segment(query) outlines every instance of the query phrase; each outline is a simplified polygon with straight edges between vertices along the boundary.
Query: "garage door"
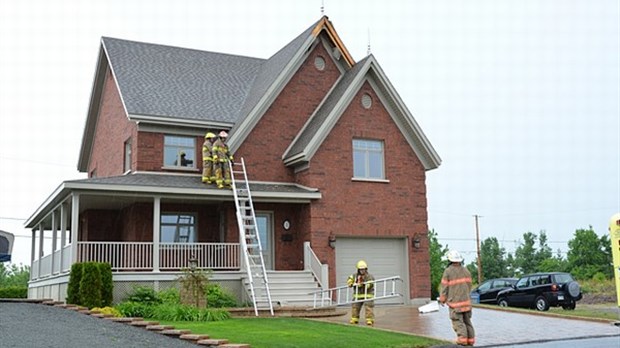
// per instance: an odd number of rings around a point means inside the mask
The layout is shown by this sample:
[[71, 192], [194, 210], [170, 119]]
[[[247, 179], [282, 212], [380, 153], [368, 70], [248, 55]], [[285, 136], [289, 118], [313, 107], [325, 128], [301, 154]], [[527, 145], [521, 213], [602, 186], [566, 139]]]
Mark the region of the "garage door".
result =
[[348, 276], [356, 272], [355, 264], [362, 259], [368, 263], [369, 272], [377, 279], [385, 278], [395, 276], [400, 276], [403, 282], [397, 282], [397, 292], [404, 296], [377, 301], [376, 304], [402, 304], [408, 294], [408, 266], [406, 254], [406, 239], [370, 238], [348, 238], [338, 237], [336, 243], [336, 270], [337, 282], [336, 286], [342, 286], [346, 285], [346, 280]]

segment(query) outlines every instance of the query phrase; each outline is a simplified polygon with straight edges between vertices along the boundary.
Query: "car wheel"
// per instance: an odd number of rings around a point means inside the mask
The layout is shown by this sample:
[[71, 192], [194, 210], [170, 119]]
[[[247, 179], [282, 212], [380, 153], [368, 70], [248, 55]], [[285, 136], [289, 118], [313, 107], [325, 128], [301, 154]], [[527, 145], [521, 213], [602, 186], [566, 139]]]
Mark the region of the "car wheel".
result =
[[576, 281], [572, 281], [567, 284], [567, 286], [568, 292], [571, 297], [576, 298], [579, 296], [580, 292], [580, 286]]
[[535, 302], [535, 306], [538, 311], [547, 311], [549, 308], [549, 303], [545, 297], [541, 296], [537, 297]]
[[501, 307], [508, 307], [508, 303], [506, 299], [504, 298], [502, 298], [498, 300], [498, 305]]
[[562, 308], [565, 310], [574, 310], [576, 307], [576, 302], [574, 301], [570, 301], [568, 304], [562, 305]]

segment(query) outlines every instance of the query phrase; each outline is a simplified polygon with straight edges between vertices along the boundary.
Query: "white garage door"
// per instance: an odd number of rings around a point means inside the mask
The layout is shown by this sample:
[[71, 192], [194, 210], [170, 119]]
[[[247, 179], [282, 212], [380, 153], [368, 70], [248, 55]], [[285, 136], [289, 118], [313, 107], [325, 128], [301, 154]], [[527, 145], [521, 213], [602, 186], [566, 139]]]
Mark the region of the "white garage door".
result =
[[[397, 292], [404, 296], [377, 301], [376, 304], [402, 304], [408, 296], [408, 269], [406, 245], [406, 239], [368, 238], [352, 238], [338, 237], [336, 243], [336, 270], [337, 282], [336, 286], [342, 286], [346, 285], [346, 280], [348, 276], [356, 272], [356, 263], [360, 260], [366, 260], [369, 272], [377, 279], [385, 278], [395, 276], [400, 276], [403, 282], [397, 282]], [[376, 292], [378, 296], [380, 292]]]

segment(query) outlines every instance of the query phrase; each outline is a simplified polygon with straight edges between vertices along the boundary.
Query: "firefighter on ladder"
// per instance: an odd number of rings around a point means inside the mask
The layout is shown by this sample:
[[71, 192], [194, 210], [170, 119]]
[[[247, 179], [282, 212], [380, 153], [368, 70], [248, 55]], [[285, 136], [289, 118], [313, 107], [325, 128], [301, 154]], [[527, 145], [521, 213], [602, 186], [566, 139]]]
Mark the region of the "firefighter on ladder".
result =
[[356, 274], [348, 276], [347, 285], [353, 288], [353, 296], [352, 311], [350, 323], [353, 324], [358, 324], [361, 309], [364, 304], [365, 306], [365, 312], [366, 324], [370, 326], [374, 325], [374, 315], [373, 311], [374, 307], [374, 301], [372, 300], [374, 297], [374, 278], [368, 271], [368, 267], [365, 261], [362, 260], [358, 261], [356, 266], [357, 270]]
[[215, 170], [215, 181], [218, 188], [230, 187], [232, 183], [230, 170], [228, 162], [233, 160], [233, 156], [230, 153], [228, 147], [225, 142], [228, 135], [226, 131], [221, 131], [217, 140], [214, 142], [212, 150], [213, 152], [213, 158]]
[[202, 149], [203, 165], [202, 182], [205, 183], [210, 184], [215, 181], [214, 166], [213, 155], [212, 151], [216, 136], [213, 132], [207, 132], [205, 136], [205, 140]]
[[447, 257], [450, 264], [447, 269], [443, 272], [441, 283], [441, 292], [439, 302], [443, 304], [447, 304], [449, 308], [449, 315], [453, 329], [457, 335], [456, 345], [473, 346], [475, 342], [475, 332], [471, 321], [472, 313], [472, 308], [470, 296], [472, 282], [471, 275], [466, 267], [462, 266], [463, 258], [459, 252], [455, 250], [449, 250]]

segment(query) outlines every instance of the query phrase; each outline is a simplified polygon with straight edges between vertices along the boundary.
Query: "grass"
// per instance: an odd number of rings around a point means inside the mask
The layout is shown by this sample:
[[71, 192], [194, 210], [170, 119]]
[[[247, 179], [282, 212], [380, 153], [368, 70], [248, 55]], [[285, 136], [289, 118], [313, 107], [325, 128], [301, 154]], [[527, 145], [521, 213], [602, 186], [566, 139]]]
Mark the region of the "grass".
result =
[[441, 341], [427, 338], [363, 327], [349, 326], [322, 322], [299, 318], [277, 318], [237, 318], [216, 322], [174, 322], [160, 321], [160, 324], [171, 325], [178, 329], [189, 329], [194, 334], [206, 334], [213, 338], [227, 339], [232, 343], [248, 343], [254, 348], [304, 348], [327, 347], [342, 347], [373, 348], [377, 347], [422, 348], [446, 343]]
[[544, 315], [564, 317], [572, 317], [594, 319], [609, 321], [616, 321], [620, 320], [620, 309], [615, 303], [601, 304], [581, 304], [578, 302], [575, 310], [565, 310], [560, 307], [552, 307], [547, 311], [542, 312], [534, 309], [511, 307], [504, 308], [494, 305], [476, 305], [476, 307], [498, 310]]

